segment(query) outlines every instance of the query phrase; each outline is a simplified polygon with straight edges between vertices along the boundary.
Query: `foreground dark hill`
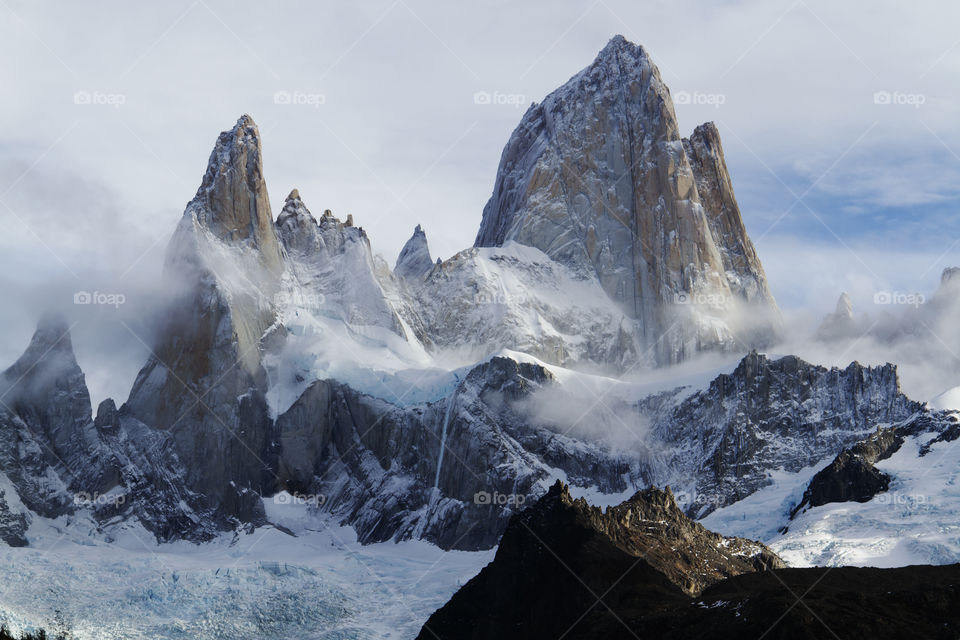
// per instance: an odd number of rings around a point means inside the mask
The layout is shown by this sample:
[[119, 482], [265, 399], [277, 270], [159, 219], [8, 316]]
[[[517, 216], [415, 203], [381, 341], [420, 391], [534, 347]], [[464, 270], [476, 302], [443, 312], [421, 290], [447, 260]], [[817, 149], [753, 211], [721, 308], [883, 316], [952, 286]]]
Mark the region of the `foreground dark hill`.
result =
[[459, 591], [449, 603], [429, 617], [418, 639], [453, 639], [660, 638], [709, 639], [744, 638], [795, 639], [831, 638], [957, 638], [960, 633], [960, 565], [889, 569], [851, 568], [784, 569], [776, 556], [761, 544], [711, 533], [679, 512], [669, 492], [647, 490], [605, 513], [571, 497], [559, 482], [536, 505], [512, 518], [493, 562]]

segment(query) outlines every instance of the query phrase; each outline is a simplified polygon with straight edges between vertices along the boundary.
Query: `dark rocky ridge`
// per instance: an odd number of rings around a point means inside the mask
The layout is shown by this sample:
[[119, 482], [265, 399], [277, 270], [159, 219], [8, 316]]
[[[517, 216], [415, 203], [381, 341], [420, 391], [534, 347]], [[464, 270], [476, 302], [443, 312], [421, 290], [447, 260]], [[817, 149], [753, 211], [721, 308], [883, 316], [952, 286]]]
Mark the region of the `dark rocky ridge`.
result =
[[0, 509], [0, 538], [12, 545], [26, 544], [25, 532], [33, 514], [54, 518], [88, 508], [99, 522], [136, 518], [160, 540], [182, 539], [201, 540], [211, 538], [215, 530], [239, 526], [241, 520], [254, 522], [250, 515], [234, 508], [234, 518], [217, 517], [207, 499], [186, 484], [186, 471], [171, 446], [171, 436], [137, 421], [126, 409], [117, 410], [112, 400], [103, 401], [94, 420], [84, 377], [74, 357], [68, 326], [61, 317], [45, 315], [23, 356], [2, 374], [3, 406], [0, 410], [0, 472], [12, 485], [17, 495], [4, 495]]
[[923, 410], [921, 405], [904, 396], [900, 389], [896, 366], [865, 367], [856, 362], [843, 369], [816, 366], [790, 355], [774, 361], [759, 353], [748, 354], [731, 374], [720, 375], [705, 389], [676, 404], [669, 393], [641, 401], [640, 412], [648, 416], [667, 467], [653, 474], [653, 481], [684, 489], [686, 513], [698, 518], [743, 498], [769, 483], [767, 471], [776, 467], [795, 472], [858, 442], [879, 424], [896, 424]]
[[[716, 553], [729, 547], [694, 530], [690, 521], [670, 518], [677, 513], [667, 493], [651, 490], [604, 514], [580, 501], [572, 501], [562, 488], [556, 487], [536, 505], [512, 518], [493, 562], [457, 592], [449, 602], [430, 617], [417, 639], [423, 640], [595, 639], [710, 639], [747, 638], [810, 639], [827, 637], [874, 638], [957, 638], [960, 622], [955, 612], [960, 603], [960, 566], [910, 567], [899, 569], [777, 569], [775, 555], [756, 556], [753, 565], [717, 563]], [[676, 584], [677, 577], [696, 575], [680, 565], [684, 557], [693, 557], [711, 567], [728, 569], [730, 577], [710, 576], [692, 596]], [[670, 520], [664, 529], [683, 534], [663, 540], [663, 529], [647, 536], [644, 519], [623, 520], [618, 517], [627, 511]], [[649, 543], [630, 549], [622, 543], [624, 533]]]
[[879, 428], [875, 434], [840, 453], [827, 467], [817, 473], [811, 480], [800, 502], [790, 515], [791, 520], [804, 508], [820, 506], [828, 503], [853, 501], [866, 502], [889, 488], [891, 477], [873, 466], [876, 462], [890, 457], [903, 445], [904, 437], [893, 428]]

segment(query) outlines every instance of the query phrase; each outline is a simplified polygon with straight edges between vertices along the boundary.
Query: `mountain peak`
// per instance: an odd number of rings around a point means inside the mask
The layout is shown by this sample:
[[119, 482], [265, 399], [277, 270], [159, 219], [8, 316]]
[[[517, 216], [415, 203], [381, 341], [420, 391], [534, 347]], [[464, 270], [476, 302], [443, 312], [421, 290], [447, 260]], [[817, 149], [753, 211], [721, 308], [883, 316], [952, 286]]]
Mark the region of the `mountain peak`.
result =
[[28, 347], [15, 364], [11, 366], [8, 372], [18, 371], [24, 375], [32, 368], [36, 367], [41, 360], [57, 358], [61, 362], [73, 367], [77, 366], [70, 336], [70, 327], [65, 317], [59, 313], [47, 312], [42, 315]]
[[230, 130], [221, 132], [208, 161], [208, 165], [199, 188], [194, 198], [188, 205], [186, 214], [195, 216], [198, 223], [212, 232], [216, 237], [229, 243], [248, 246], [259, 251], [265, 265], [275, 271], [281, 267], [280, 251], [274, 227], [266, 185], [263, 177], [261, 140], [259, 131], [251, 116], [244, 114]]
[[[766, 345], [779, 328], [779, 315], [760, 262], [744, 227], [725, 163], [716, 127], [709, 123], [698, 128], [690, 141], [681, 138], [669, 91], [645, 49], [615, 35], [590, 65], [525, 113], [503, 151], [497, 177], [475, 241], [476, 247], [497, 247], [511, 241], [536, 248], [585, 279], [595, 279], [635, 324], [634, 341], [647, 347], [661, 365], [689, 358], [689, 350], [740, 349], [745, 335], [749, 344]], [[711, 310], [688, 302], [700, 296], [718, 302]], [[717, 315], [730, 322], [729, 331], [717, 332]], [[752, 305], [751, 313], [739, 313], [741, 304]]]
[[5, 407], [13, 407], [19, 414], [39, 417], [37, 423], [50, 426], [63, 425], [62, 433], [55, 434], [56, 443], [60, 444], [70, 436], [72, 426], [78, 425], [89, 419], [91, 412], [91, 404], [84, 376], [76, 360], [72, 345], [69, 326], [63, 316], [53, 313], [47, 313], [42, 316], [27, 348], [18, 360], [0, 375]]
[[404, 246], [399, 255], [393, 273], [402, 278], [423, 278], [433, 267], [433, 261], [430, 255], [427, 238], [420, 224], [415, 227], [414, 233]]
[[840, 296], [837, 303], [835, 313], [837, 316], [841, 316], [852, 318], [853, 316], [853, 304], [848, 292], [843, 292]]
[[639, 57], [647, 57], [646, 52], [641, 45], [634, 44], [621, 34], [615, 34], [597, 55], [597, 60], [612, 58], [620, 54], [627, 54]]
[[941, 277], [941, 286], [947, 285], [956, 279], [960, 274], [960, 267], [948, 267], [943, 270]]

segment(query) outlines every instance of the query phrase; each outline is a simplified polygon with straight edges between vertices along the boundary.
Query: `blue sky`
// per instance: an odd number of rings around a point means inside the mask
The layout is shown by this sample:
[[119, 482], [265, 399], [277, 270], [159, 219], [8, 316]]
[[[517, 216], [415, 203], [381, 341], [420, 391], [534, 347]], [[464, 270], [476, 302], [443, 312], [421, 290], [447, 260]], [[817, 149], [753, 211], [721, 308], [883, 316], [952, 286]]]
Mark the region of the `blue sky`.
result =
[[[952, 2], [698, 1], [456, 2], [409, 0], [352, 3], [286, 0], [275, 3], [181, 0], [134, 7], [124, 2], [42, 3], [0, 1], [0, 75], [6, 98], [0, 106], [0, 244], [5, 266], [0, 282], [8, 340], [0, 346], [0, 360], [9, 361], [22, 349], [40, 309], [80, 289], [121, 290], [148, 309], [168, 237], [198, 185], [217, 134], [248, 111], [263, 134], [266, 176], [275, 210], [290, 189], [298, 188], [309, 208], [353, 216], [368, 231], [374, 248], [392, 262], [417, 223], [423, 224], [435, 256], [447, 257], [471, 244], [493, 183], [501, 149], [530, 101], [540, 99], [591, 61], [611, 36], [620, 33], [648, 49], [673, 93], [694, 96], [676, 109], [684, 132], [709, 119], [717, 122], [744, 218], [782, 307], [820, 315], [845, 288], [862, 307], [878, 288], [929, 291], [944, 266], [959, 264], [960, 135], [956, 89], [960, 84], [960, 6]], [[475, 104], [478, 90], [509, 97], [500, 104]], [[100, 344], [80, 334], [78, 350], [93, 353]]]

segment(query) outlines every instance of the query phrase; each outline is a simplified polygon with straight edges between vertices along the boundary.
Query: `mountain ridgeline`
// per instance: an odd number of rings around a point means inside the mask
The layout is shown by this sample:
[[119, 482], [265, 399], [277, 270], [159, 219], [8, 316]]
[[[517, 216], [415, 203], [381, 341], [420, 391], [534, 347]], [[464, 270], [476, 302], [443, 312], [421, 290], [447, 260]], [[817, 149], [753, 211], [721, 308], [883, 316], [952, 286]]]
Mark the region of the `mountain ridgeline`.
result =
[[[434, 263], [424, 230], [418, 226], [393, 268], [372, 252], [367, 232], [349, 216], [313, 215], [297, 190], [290, 192], [275, 219], [264, 179], [261, 133], [248, 115], [219, 136], [197, 193], [187, 206], [167, 250], [163, 277], [174, 294], [126, 403], [102, 402], [95, 415], [63, 319], [44, 318], [23, 358], [2, 375], [10, 395], [0, 410], [0, 436], [7, 441], [0, 464], [0, 536], [10, 544], [28, 544], [31, 518], [88, 515], [109, 537], [113, 527], [138, 522], [161, 540], [208, 540], [224, 530], [269, 525], [263, 501], [282, 491], [324, 496], [319, 508], [355, 529], [361, 542], [416, 538], [457, 549], [491, 549], [521, 505], [545, 494], [555, 478], [610, 494], [671, 484], [685, 513], [698, 518], [768, 486], [771, 470], [805, 468], [856, 444], [878, 424], [902, 421], [924, 409], [901, 394], [894, 366], [826, 369], [789, 357], [773, 361], [749, 348], [765, 344], [779, 331], [779, 314], [737, 206], [716, 127], [704, 124], [682, 139], [668, 90], [645, 50], [616, 36], [590, 66], [528, 110], [507, 144], [474, 247]], [[674, 363], [711, 350], [749, 352], [738, 367], [699, 390], [680, 388], [651, 395], [611, 394], [604, 403], [645, 435], [624, 447], [595, 425], [599, 418], [588, 412], [574, 425], [537, 407], [575, 390], [570, 368], [613, 373]], [[89, 504], [76, 496], [112, 497]]]

